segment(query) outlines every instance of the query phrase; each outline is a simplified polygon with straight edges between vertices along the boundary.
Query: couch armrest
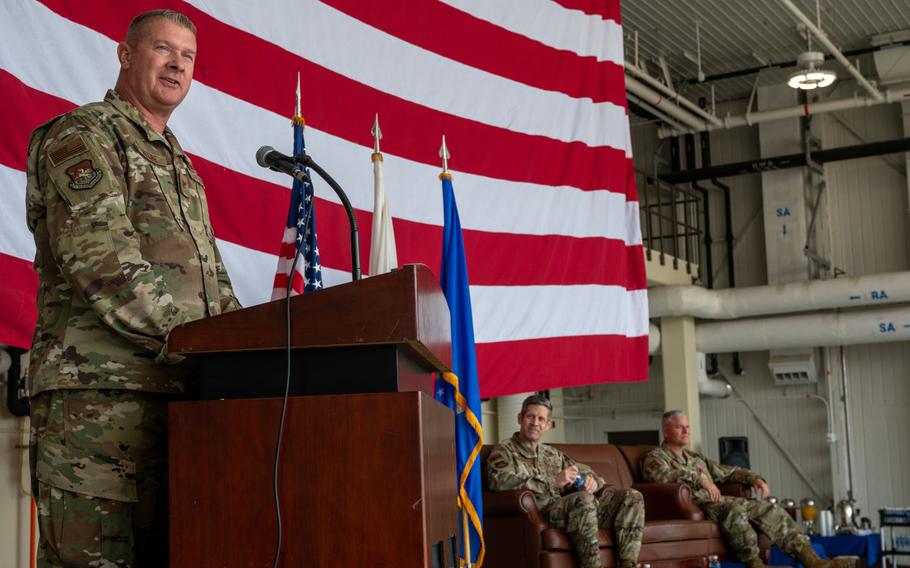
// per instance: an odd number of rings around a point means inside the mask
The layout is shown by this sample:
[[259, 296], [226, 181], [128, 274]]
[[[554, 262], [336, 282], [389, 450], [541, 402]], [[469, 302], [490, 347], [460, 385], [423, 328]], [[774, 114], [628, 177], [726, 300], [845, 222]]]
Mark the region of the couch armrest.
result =
[[751, 498], [751, 486], [737, 482], [729, 482], [720, 484], [719, 483], [718, 487], [722, 495], [729, 496], [747, 498]]
[[539, 525], [541, 531], [550, 527], [543, 518], [536, 504], [533, 493], [526, 490], [514, 490], [501, 492], [483, 491], [483, 509], [485, 517], [509, 517], [513, 516], [525, 518], [533, 525]]
[[690, 488], [684, 484], [674, 483], [641, 483], [632, 485], [632, 488], [638, 490], [644, 496], [646, 520], [671, 520], [675, 519], [696, 520], [704, 520], [704, 514], [693, 499]]

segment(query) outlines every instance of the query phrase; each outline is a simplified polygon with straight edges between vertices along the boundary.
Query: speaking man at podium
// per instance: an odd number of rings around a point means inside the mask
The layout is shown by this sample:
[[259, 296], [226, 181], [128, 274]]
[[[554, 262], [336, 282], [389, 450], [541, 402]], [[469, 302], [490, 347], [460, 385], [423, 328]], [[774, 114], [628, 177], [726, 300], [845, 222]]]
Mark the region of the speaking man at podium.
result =
[[192, 80], [196, 53], [196, 28], [185, 15], [169, 10], [156, 10], [135, 16], [117, 50], [120, 72], [115, 86], [101, 102], [88, 104], [37, 127], [28, 143], [27, 220], [36, 242], [35, 267], [39, 275], [38, 318], [30, 359], [32, 481], [40, 518], [39, 566], [166, 566], [168, 561], [167, 502], [167, 402], [183, 394], [190, 371], [166, 350], [166, 336], [176, 325], [239, 308], [212, 233], [203, 184], [166, 121], [186, 96]]

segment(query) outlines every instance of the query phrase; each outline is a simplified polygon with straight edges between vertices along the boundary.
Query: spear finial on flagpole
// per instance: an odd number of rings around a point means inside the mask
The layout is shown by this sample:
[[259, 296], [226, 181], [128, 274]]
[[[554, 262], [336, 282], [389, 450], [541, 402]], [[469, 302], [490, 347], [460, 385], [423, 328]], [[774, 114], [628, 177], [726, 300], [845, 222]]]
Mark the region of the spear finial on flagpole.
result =
[[377, 160], [382, 161], [383, 158], [380, 149], [380, 139], [382, 138], [382, 134], [379, 123], [378, 118], [378, 112], [375, 116], [374, 124], [372, 128], [371, 132], [374, 138], [374, 150], [372, 156], [372, 160], [375, 161]]
[[305, 126], [305, 122], [301, 114], [301, 100], [300, 77], [299, 71], [297, 75], [296, 100], [294, 115], [292, 119], [293, 124], [303, 126]]
[[440, 175], [440, 179], [452, 179], [452, 175], [448, 172], [448, 160], [452, 157], [447, 147], [444, 134], [442, 137], [442, 145], [439, 151], [439, 155], [442, 159], [442, 171]]

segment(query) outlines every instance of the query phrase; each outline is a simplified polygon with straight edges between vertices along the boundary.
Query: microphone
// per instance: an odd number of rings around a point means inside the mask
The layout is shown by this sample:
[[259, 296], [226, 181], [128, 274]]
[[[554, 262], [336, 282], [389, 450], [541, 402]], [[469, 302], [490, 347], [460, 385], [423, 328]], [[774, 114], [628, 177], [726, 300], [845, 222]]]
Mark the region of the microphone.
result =
[[310, 177], [299, 166], [297, 162], [293, 157], [285, 155], [279, 152], [272, 147], [267, 145], [261, 147], [256, 153], [256, 163], [262, 167], [275, 171], [287, 174], [304, 183], [311, 183]]

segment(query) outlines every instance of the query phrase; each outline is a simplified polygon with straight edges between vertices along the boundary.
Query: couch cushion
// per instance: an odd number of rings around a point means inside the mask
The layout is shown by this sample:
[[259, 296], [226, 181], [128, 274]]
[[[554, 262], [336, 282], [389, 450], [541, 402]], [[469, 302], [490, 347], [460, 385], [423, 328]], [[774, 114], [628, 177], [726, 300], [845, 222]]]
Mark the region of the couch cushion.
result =
[[706, 520], [697, 521], [691, 520], [663, 520], [661, 521], [650, 521], [645, 526], [642, 537], [642, 543], [668, 542], [694, 539], [699, 540], [715, 538], [720, 538], [721, 534], [716, 523]]
[[617, 446], [624, 457], [630, 469], [634, 482], [639, 483], [644, 481], [641, 475], [641, 470], [640, 465], [645, 456], [657, 446]]
[[619, 488], [629, 488], [633, 482], [632, 473], [626, 461], [617, 446], [601, 444], [552, 444], [557, 448], [564, 452], [577, 461], [589, 466], [609, 484]]

